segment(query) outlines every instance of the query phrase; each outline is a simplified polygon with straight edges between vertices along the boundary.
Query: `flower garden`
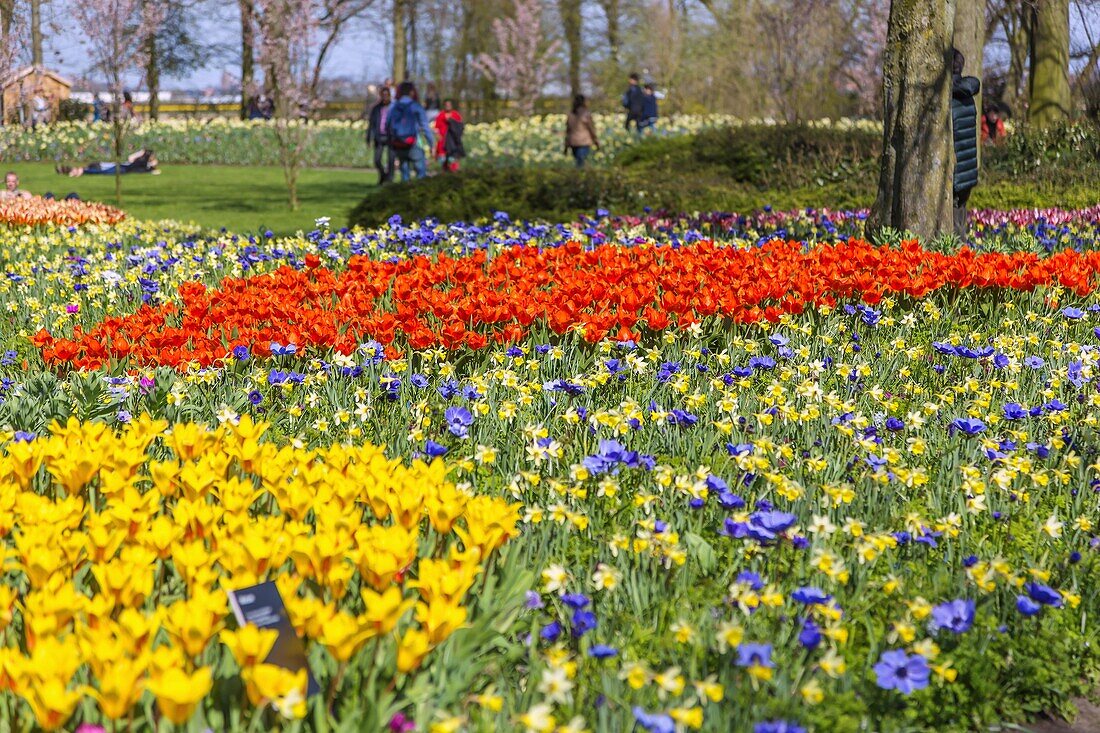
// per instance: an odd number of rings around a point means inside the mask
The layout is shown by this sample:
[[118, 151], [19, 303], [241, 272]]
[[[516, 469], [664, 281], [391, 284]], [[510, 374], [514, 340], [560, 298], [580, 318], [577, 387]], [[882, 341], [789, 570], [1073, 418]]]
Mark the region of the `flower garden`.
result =
[[[280, 165], [274, 135], [268, 122], [216, 118], [208, 120], [169, 120], [143, 123], [131, 129], [127, 143], [133, 148], [153, 148], [162, 162], [179, 164]], [[561, 138], [564, 133], [565, 113], [558, 115], [536, 116], [526, 120], [505, 119], [496, 122], [469, 125], [465, 139], [470, 161], [479, 164], [513, 163], [544, 164], [561, 162]], [[0, 147], [8, 161], [45, 161], [78, 162], [112, 158], [113, 140], [109, 123], [68, 122], [55, 124], [44, 132], [16, 126], [0, 126]], [[365, 121], [325, 120], [310, 124], [313, 133], [306, 149], [305, 162], [311, 166], [371, 167], [373, 152], [364, 145]], [[776, 120], [740, 120], [726, 115], [672, 115], [661, 122], [661, 135], [680, 136], [715, 127], [777, 125]], [[624, 130], [620, 115], [595, 115], [604, 155], [593, 160], [609, 160], [616, 152], [635, 143], [637, 136]], [[864, 121], [821, 121], [812, 124], [835, 129], [865, 129], [874, 125]]]
[[[0, 709], [15, 729], [101, 725], [110, 730], [687, 731], [803, 732], [977, 730], [1070, 708], [1100, 678], [1100, 299], [1100, 209], [973, 213], [971, 250], [901, 239], [867, 242], [864, 211], [613, 217], [602, 212], [570, 224], [516, 223], [503, 214], [477, 224], [392, 221], [375, 230], [318, 227], [295, 237], [201, 232], [175, 224], [134, 221], [100, 207], [64, 202], [0, 211], [0, 298], [5, 320], [0, 367], [0, 536], [6, 562], [0, 585]], [[225, 592], [270, 580], [278, 586], [318, 687], [307, 695], [308, 676], [267, 662], [276, 632], [236, 624]]]

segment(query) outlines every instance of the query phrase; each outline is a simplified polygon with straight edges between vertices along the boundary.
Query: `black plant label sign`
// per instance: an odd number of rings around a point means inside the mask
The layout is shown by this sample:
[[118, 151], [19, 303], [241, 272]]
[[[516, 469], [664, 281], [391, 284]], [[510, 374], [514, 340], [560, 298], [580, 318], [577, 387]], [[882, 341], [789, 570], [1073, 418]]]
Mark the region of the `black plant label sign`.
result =
[[291, 623], [284, 603], [275, 583], [270, 581], [246, 588], [228, 591], [229, 601], [239, 626], [251, 624], [262, 629], [274, 629], [279, 633], [276, 641], [264, 662], [295, 672], [306, 669], [308, 678], [307, 695], [319, 693], [320, 688], [309, 668], [304, 646]]

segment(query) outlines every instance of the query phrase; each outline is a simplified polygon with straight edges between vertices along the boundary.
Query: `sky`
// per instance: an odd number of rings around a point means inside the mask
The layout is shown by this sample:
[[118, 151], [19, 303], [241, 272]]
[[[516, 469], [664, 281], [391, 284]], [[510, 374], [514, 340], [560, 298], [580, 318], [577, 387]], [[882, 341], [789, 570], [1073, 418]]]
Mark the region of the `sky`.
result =
[[[199, 89], [218, 86], [224, 73], [239, 76], [239, 13], [236, 0], [213, 0], [204, 4], [204, 12], [199, 20], [200, 35], [220, 47], [203, 67], [183, 77], [161, 80], [164, 89], [180, 88]], [[367, 18], [345, 31], [338, 45], [330, 54], [330, 60], [326, 65], [326, 74], [330, 76], [346, 76], [365, 83], [379, 81], [386, 76], [390, 63], [389, 29], [385, 23], [372, 24], [372, 19]], [[66, 76], [80, 78], [89, 68], [84, 36], [63, 13], [63, 3], [49, 3], [44, 6], [45, 38], [43, 50], [46, 64]]]
[[[239, 72], [239, 13], [236, 0], [210, 0], [204, 4], [200, 22], [200, 33], [222, 48], [203, 67], [183, 77], [162, 80], [162, 89], [202, 89], [219, 86], [225, 72], [235, 77]], [[326, 67], [326, 75], [347, 77], [365, 84], [377, 82], [388, 76], [391, 51], [388, 25], [383, 14], [369, 15], [345, 32]], [[44, 4], [44, 14], [48, 32], [44, 50], [47, 65], [70, 77], [80, 77], [89, 69], [82, 33], [65, 17], [63, 1]], [[1085, 22], [1089, 25], [1094, 41], [1100, 41], [1100, 4], [1087, 11], [1083, 20], [1074, 7], [1071, 13], [1074, 45], [1086, 44]], [[995, 46], [987, 49], [987, 59], [994, 60], [999, 55]]]

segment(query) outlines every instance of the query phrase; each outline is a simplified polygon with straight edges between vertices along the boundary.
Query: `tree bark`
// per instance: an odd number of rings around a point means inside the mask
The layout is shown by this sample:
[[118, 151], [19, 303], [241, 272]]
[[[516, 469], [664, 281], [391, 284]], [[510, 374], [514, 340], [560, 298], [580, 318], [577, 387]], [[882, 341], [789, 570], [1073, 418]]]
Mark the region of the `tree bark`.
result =
[[1036, 0], [1034, 11], [1034, 24], [1032, 36], [1031, 55], [1029, 123], [1039, 127], [1045, 127], [1062, 120], [1068, 119], [1071, 113], [1071, 99], [1069, 77], [1069, 0]]
[[5, 46], [9, 43], [14, 20], [15, 0], [0, 0], [0, 40]]
[[954, 155], [950, 108], [951, 82], [951, 48], [954, 31], [955, 0], [892, 0], [883, 66], [884, 134], [879, 187], [872, 217], [872, 226], [887, 226], [929, 239], [953, 231], [952, 188]]
[[151, 29], [145, 40], [145, 47], [146, 58], [145, 68], [146, 84], [149, 94], [148, 118], [153, 121], [158, 120], [159, 114], [160, 64], [158, 55], [157, 34], [156, 29]]
[[984, 65], [983, 58], [986, 34], [985, 0], [956, 0], [956, 7], [954, 37], [954, 46], [965, 56], [965, 65], [964, 74], [983, 79]]
[[[986, 14], [986, 0], [956, 0], [956, 6], [954, 35], [954, 46], [965, 56], [964, 75], [976, 77], [983, 82], [984, 93], [984, 49], [987, 35]], [[980, 95], [974, 98], [979, 121], [982, 113], [982, 99], [984, 95]], [[981, 153], [981, 138], [979, 134], [979, 166]]]
[[559, 0], [558, 4], [568, 55], [568, 80], [571, 92], [574, 96], [582, 93], [581, 85], [582, 39], [582, 15], [581, 0]]
[[601, 6], [604, 12], [606, 19], [609, 58], [614, 66], [618, 67], [620, 60], [621, 33], [620, 28], [620, 0], [601, 0]]
[[1013, 115], [1022, 119], [1025, 108], [1027, 90], [1024, 85], [1031, 45], [1033, 19], [1030, 10], [1018, 4], [1007, 13], [1003, 24], [1006, 36], [1009, 40], [1010, 60], [1005, 95], [1005, 100], [1011, 108]]
[[255, 55], [254, 42], [254, 0], [238, 0], [241, 19], [241, 66], [240, 119], [247, 119], [249, 112], [249, 104], [254, 82]]
[[44, 0], [30, 0], [30, 22], [32, 57], [32, 65], [36, 67], [43, 67], [43, 41], [41, 29], [41, 5]]
[[408, 0], [393, 0], [393, 22], [394, 30], [393, 53], [393, 78], [396, 84], [406, 80], [407, 72], [407, 49], [408, 41], [407, 34]]

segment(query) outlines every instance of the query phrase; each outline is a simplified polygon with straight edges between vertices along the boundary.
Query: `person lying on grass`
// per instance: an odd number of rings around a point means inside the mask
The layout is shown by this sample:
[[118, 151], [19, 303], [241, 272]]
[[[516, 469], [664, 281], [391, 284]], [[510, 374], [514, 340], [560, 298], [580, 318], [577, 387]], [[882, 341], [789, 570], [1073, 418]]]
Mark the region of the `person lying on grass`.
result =
[[[150, 173], [156, 175], [160, 173], [157, 160], [152, 150], [142, 149], [130, 155], [120, 167], [122, 174], [133, 173]], [[66, 174], [71, 177], [79, 177], [83, 175], [114, 175], [116, 166], [115, 162], [96, 162], [83, 167], [73, 167], [58, 165], [56, 171], [60, 174]]]

